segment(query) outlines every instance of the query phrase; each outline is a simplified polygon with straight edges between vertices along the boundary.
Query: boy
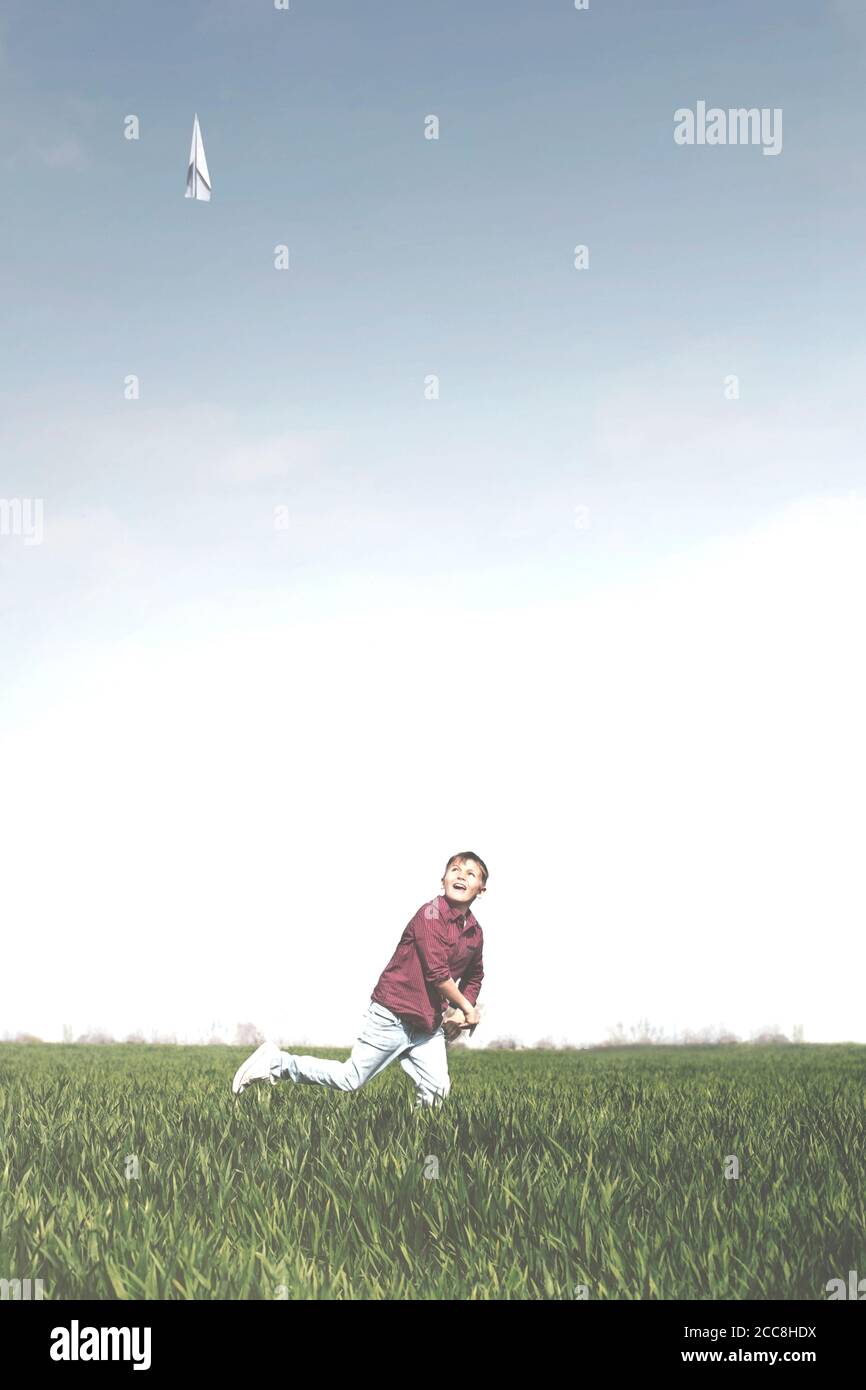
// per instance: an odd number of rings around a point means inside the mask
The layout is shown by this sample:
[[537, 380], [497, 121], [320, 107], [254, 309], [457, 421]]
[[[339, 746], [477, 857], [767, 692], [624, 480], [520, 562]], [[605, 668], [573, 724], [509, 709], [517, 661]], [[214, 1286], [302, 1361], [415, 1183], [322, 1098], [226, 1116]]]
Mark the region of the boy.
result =
[[450, 1090], [445, 1043], [467, 1027], [472, 1034], [480, 1019], [476, 1004], [483, 977], [481, 928], [469, 905], [486, 890], [487, 867], [474, 851], [451, 856], [442, 879], [443, 893], [422, 906], [407, 925], [394, 954], [380, 976], [362, 1020], [361, 1032], [347, 1062], [284, 1053], [272, 1040], [265, 1041], [236, 1072], [231, 1090], [238, 1095], [251, 1081], [289, 1079], [296, 1083], [318, 1084], [345, 1091], [357, 1090], [397, 1059], [415, 1084], [415, 1109], [444, 1100]]

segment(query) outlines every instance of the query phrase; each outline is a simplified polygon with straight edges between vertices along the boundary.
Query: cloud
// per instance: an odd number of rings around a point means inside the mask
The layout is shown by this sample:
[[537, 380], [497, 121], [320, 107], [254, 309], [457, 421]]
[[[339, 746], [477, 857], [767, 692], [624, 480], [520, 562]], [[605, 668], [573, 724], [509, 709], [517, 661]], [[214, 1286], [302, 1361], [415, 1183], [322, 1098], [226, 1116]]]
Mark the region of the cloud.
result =
[[235, 484], [251, 483], [269, 479], [298, 477], [326, 461], [329, 451], [337, 436], [325, 431], [283, 431], [255, 440], [231, 445], [214, 461], [215, 475]]
[[81, 172], [91, 166], [90, 156], [80, 138], [74, 132], [57, 137], [57, 125], [63, 123], [57, 119], [49, 120], [42, 115], [32, 118], [17, 110], [13, 113], [0, 109], [0, 140], [3, 150], [0, 165], [9, 170], [28, 169], [36, 163], [52, 170]]
[[[351, 618], [267, 614], [251, 603], [242, 622], [215, 611], [211, 626], [183, 632], [165, 623], [31, 667], [17, 705], [0, 724], [0, 764], [17, 797], [0, 814], [9, 865], [6, 909], [17, 923], [5, 978], [20, 976], [37, 935], [58, 966], [44, 996], [59, 1023], [73, 984], [76, 1006], [96, 1019], [110, 972], [118, 1018], [150, 1028], [161, 1010], [184, 1032], [202, 1007], [189, 994], [189, 979], [214, 1013], [235, 1018], [284, 1009], [280, 969], [265, 980], [253, 959], [226, 981], [220, 948], [235, 939], [238, 921], [252, 921], [300, 975], [315, 969], [315, 951], [291, 927], [325, 903], [343, 969], [323, 1011], [295, 1000], [290, 1027], [323, 1043], [345, 1036], [361, 980], [368, 991], [409, 914], [436, 891], [429, 862], [469, 843], [485, 855], [495, 878], [481, 914], [492, 945], [487, 992], [505, 1028], [599, 1039], [616, 1020], [649, 1016], [669, 1030], [719, 1019], [743, 1035], [770, 1017], [805, 1023], [809, 1040], [863, 1036], [858, 975], [837, 964], [858, 949], [866, 670], [857, 638], [866, 572], [866, 498], [805, 498], [759, 525], [687, 551], [656, 572], [569, 603], [458, 611], [465, 631], [480, 634], [469, 655], [449, 655], [439, 595], [424, 609], [396, 588], [378, 611]], [[527, 1020], [520, 993], [526, 920], [541, 921], [562, 968], [546, 992], [544, 1016]], [[369, 892], [369, 863], [386, 836], [392, 848], [388, 904]], [[456, 794], [455, 728], [473, 730], [469, 795]], [[37, 1000], [10, 989], [5, 1017], [30, 1028]], [[551, 872], [532, 882], [525, 871], [526, 844], [541, 845]], [[83, 934], [70, 943], [62, 929], [71, 902]], [[167, 949], [172, 949], [173, 977], [158, 987]], [[201, 960], [200, 922], [215, 950]], [[80, 962], [109, 961], [104, 977]]]
[[50, 94], [38, 100], [26, 40], [21, 62], [11, 60], [7, 26], [8, 21], [0, 15], [0, 70], [4, 75], [0, 97], [0, 167], [12, 170], [27, 169], [37, 164], [53, 170], [78, 172], [90, 167], [90, 157], [78, 131], [82, 125], [93, 127], [103, 114], [100, 104], [91, 97], [72, 94]]
[[[315, 474], [346, 440], [338, 431], [327, 429], [290, 429], [258, 430], [240, 413], [210, 400], [193, 400], [178, 406], [151, 405], [151, 383], [146, 374], [140, 380], [141, 400], [122, 402], [123, 376], [118, 374], [114, 405], [106, 406], [104, 399], [83, 402], [50, 395], [51, 409], [46, 408], [47, 393], [34, 393], [0, 412], [0, 449], [3, 453], [7, 492], [17, 467], [22, 476], [49, 476], [57, 485], [43, 484], [57, 499], [84, 486], [91, 494], [97, 490], [105, 501], [115, 496], [133, 502], [146, 496], [149, 510], [162, 498], [173, 510], [192, 485], [212, 495], [216, 490], [232, 496], [250, 486], [273, 479], [298, 479]], [[56, 467], [56, 457], [62, 456], [63, 468]]]
[[81, 143], [76, 136], [70, 135], [50, 145], [33, 144], [32, 148], [35, 158], [50, 168], [80, 170], [88, 167], [89, 159]]
[[[470, 592], [487, 594], [491, 605], [556, 602], [561, 584], [570, 594], [628, 577], [637, 564], [664, 568], [704, 538], [739, 533], [793, 499], [842, 492], [859, 484], [866, 409], [859, 391], [864, 365], [857, 357], [826, 367], [810, 392], [802, 379], [770, 382], [747, 362], [730, 364], [727, 353], [712, 343], [699, 345], [692, 362], [601, 375], [580, 437], [554, 434], [537, 460], [492, 434], [479, 454], [458, 437], [446, 453], [419, 432], [380, 439], [372, 430], [281, 428], [209, 399], [169, 407], [149, 403], [159, 386], [143, 375], [141, 401], [115, 403], [45, 391], [0, 400], [0, 454], [4, 459], [4, 495], [44, 497], [45, 545], [1, 547], [7, 613], [14, 606], [28, 629], [69, 634], [77, 623], [93, 634], [101, 621], [111, 632], [148, 603], [154, 625], [184, 605], [307, 596], [314, 603], [374, 604], [396, 586], [416, 601], [435, 591], [441, 608]], [[731, 364], [742, 372], [742, 400], [723, 400], [722, 376]]]
[[[14, 537], [0, 539], [3, 606], [7, 617], [14, 613], [22, 641], [45, 640], [49, 626], [60, 640], [78, 624], [137, 622], [146, 607], [149, 617], [285, 576], [287, 555], [295, 562], [303, 554], [315, 554], [318, 543], [336, 545], [340, 519], [350, 532], [363, 524], [357, 512], [338, 519], [337, 528], [328, 513], [329, 501], [319, 502], [310, 533], [298, 518], [306, 512], [316, 512], [317, 481], [344, 442], [335, 430], [269, 430], [255, 436], [237, 412], [209, 402], [190, 402], [182, 407], [149, 407], [137, 401], [106, 410], [90, 403], [50, 402], [37, 393], [19, 412], [0, 410], [0, 456], [4, 457], [4, 497], [41, 498], [44, 511], [43, 543], [27, 547]], [[291, 533], [276, 533], [275, 507], [288, 507]]]

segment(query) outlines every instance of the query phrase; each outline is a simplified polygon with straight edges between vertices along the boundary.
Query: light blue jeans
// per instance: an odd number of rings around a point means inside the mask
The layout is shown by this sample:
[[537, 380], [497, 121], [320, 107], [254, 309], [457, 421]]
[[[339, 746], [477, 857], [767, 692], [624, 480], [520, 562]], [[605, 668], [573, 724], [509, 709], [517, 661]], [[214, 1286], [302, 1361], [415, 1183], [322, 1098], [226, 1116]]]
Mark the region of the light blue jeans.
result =
[[[355, 1091], [379, 1074], [397, 1058], [415, 1085], [414, 1109], [444, 1101], [450, 1089], [444, 1030], [442, 1024], [431, 1034], [409, 1026], [383, 1005], [371, 1000], [363, 1015], [359, 1035], [348, 1060], [343, 1062], [280, 1052], [279, 1079], [289, 1079], [296, 1083], [317, 1084], [345, 1091]], [[273, 1074], [278, 1075], [275, 1063]]]

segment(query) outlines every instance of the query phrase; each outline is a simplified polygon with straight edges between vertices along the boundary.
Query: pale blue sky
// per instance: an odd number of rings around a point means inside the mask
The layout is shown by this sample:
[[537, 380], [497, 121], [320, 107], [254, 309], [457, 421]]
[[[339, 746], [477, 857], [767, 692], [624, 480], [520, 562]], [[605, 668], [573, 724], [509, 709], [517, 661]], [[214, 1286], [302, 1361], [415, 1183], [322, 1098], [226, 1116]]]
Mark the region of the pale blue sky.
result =
[[[0, 166], [5, 194], [0, 263], [0, 497], [44, 500], [44, 543], [0, 534], [0, 668], [6, 679], [4, 738], [20, 749], [24, 715], [48, 719], [66, 689], [111, 688], [111, 661], [148, 648], [147, 670], [173, 670], [168, 649], [220, 640], [227, 670], [266, 659], [245, 645], [255, 629], [266, 653], [285, 643], [287, 692], [317, 680], [340, 681], [353, 624], [380, 635], [351, 658], [371, 714], [418, 679], [403, 645], [414, 627], [427, 685], [453, 671], [454, 689], [476, 691], [475, 737], [489, 770], [518, 761], [525, 775], [505, 790], [441, 768], [429, 748], [466, 714], [456, 695], [432, 692], [394, 766], [387, 721], [355, 731], [386, 758], [395, 783], [374, 813], [345, 821], [344, 836], [394, 844], [405, 871], [362, 1002], [409, 916], [440, 887], [422, 868], [473, 842], [489, 864], [519, 855], [527, 833], [567, 837], [574, 790], [530, 794], [536, 731], [543, 727], [555, 762], [571, 725], [563, 670], [551, 676], [542, 644], [515, 692], [505, 688], [536, 626], [558, 649], [577, 605], [621, 601], [632, 625], [643, 597], [682, 660], [700, 623], [710, 653], [741, 620], [718, 608], [719, 643], [699, 606], [688, 630], [665, 584], [701, 570], [694, 592], [725, 593], [725, 555], [775, 554], [781, 570], [755, 560], [742, 611], [772, 614], [778, 585], [792, 594], [800, 565], [836, 557], [860, 522], [863, 461], [866, 10], [853, 0], [735, 0], [724, 5], [593, 0], [584, 14], [564, 0], [409, 3], [404, 0], [295, 0], [286, 14], [264, 0], [89, 1], [86, 7], [7, 0], [0, 22]], [[783, 148], [677, 146], [673, 112], [697, 104], [783, 110]], [[626, 680], [636, 704], [619, 715], [634, 730], [647, 715], [640, 689], [675, 668], [626, 671], [610, 653], [643, 629], [612, 623], [595, 650], [597, 718]], [[285, 748], [286, 726], [262, 725], [254, 677], [216, 722], [228, 745], [255, 733]], [[209, 205], [183, 198], [193, 114], [198, 112], [214, 188]], [[402, 814], [420, 780], [429, 790], [432, 845], [409, 836]], [[487, 894], [516, 971], [518, 923]], [[535, 1031], [575, 1035], [571, 999]], [[835, 609], [837, 592], [825, 566], [816, 632]], [[42, 770], [44, 796], [69, 793], [70, 771]], [[809, 1026], [805, 978], [790, 997], [790, 1017]], [[550, 680], [563, 700], [561, 739], [548, 718]], [[94, 763], [110, 768], [120, 745], [103, 746], [92, 729]], [[577, 692], [593, 679], [577, 643], [572, 674]], [[162, 744], [172, 778], [187, 732]], [[304, 726], [311, 745], [327, 744], [339, 707], [326, 727]], [[798, 729], [824, 717], [821, 695], [812, 697]], [[329, 771], [338, 798], [351, 778], [345, 763]], [[345, 1000], [319, 1041], [345, 1031]], [[20, 837], [37, 835], [39, 800], [32, 824], [13, 812]], [[123, 400], [128, 373], [141, 378], [141, 400]], [[290, 271], [272, 267], [278, 243], [290, 245]], [[575, 244], [590, 246], [590, 269], [574, 270]], [[140, 118], [140, 140], [122, 138], [127, 115]], [[423, 398], [428, 373], [440, 376], [440, 399]], [[138, 806], [136, 786], [125, 781], [112, 794]], [[427, 115], [440, 118], [440, 139], [423, 139]], [[739, 376], [740, 399], [725, 399], [724, 379]], [[47, 724], [31, 748], [55, 746]], [[449, 776], [463, 789], [456, 821]], [[324, 826], [305, 825], [314, 853]], [[216, 710], [220, 685], [200, 689]], [[653, 992], [633, 1009], [652, 1016]], [[736, 740], [747, 770], [753, 745]], [[695, 1025], [713, 1020], [698, 1000]], [[841, 747], [859, 735], [839, 725]]]
[[[295, 4], [287, 14], [261, 3], [59, 4], [5, 7], [2, 148], [7, 194], [0, 282], [7, 324], [3, 354], [4, 495], [43, 495], [48, 519], [100, 504], [140, 535], [175, 536], [184, 553], [232, 544], [233, 583], [282, 584], [292, 560], [251, 532], [281, 504], [299, 518], [354, 517], [351, 545], [330, 546], [323, 534], [303, 564], [409, 578], [426, 568], [424, 538], [447, 536], [469, 569], [516, 565], [521, 590], [580, 586], [587, 575], [751, 519], [809, 487], [856, 485], [859, 465], [844, 459], [745, 457], [733, 436], [722, 470], [693, 457], [662, 463], [638, 440], [611, 459], [598, 435], [618, 426], [636, 390], [700, 416], [715, 437], [732, 423], [718, 384], [729, 371], [743, 378], [736, 420], [777, 415], [785, 392], [839, 409], [841, 365], [862, 349], [861, 252], [866, 226], [861, 133], [866, 26], [855, 6], [595, 3], [586, 14], [561, 3]], [[774, 158], [755, 148], [683, 148], [672, 142], [673, 109], [699, 100], [784, 109], [784, 149]], [[276, 457], [227, 489], [218, 471], [193, 465], [216, 407], [233, 414], [213, 426], [225, 443], [280, 438]], [[193, 110], [199, 112], [215, 190], [210, 206], [182, 198]], [[495, 523], [545, 498], [540, 520], [518, 539], [500, 537]], [[76, 435], [75, 420], [103, 424], [104, 452]], [[595, 523], [575, 547], [573, 507], [590, 505]], [[126, 373], [141, 377], [141, 401], [122, 401]], [[290, 245], [291, 270], [273, 270], [273, 245]], [[573, 269], [571, 247], [589, 244], [591, 270]], [[421, 138], [427, 112], [441, 118], [439, 142]], [[121, 138], [127, 113], [141, 119], [140, 142]], [[428, 372], [441, 376], [440, 401], [422, 399]], [[455, 489], [466, 505], [457, 517], [444, 504]], [[370, 510], [394, 528], [368, 532]]]

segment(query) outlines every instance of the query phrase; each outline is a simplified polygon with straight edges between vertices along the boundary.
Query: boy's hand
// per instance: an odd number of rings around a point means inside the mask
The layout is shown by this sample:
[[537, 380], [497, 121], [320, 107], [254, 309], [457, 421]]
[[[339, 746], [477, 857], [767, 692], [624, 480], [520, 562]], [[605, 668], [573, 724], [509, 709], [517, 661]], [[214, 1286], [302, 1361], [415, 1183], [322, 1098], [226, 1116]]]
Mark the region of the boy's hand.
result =
[[443, 1016], [443, 1025], [445, 1036], [448, 1041], [452, 1041], [466, 1027], [465, 1018], [463, 1011], [457, 1008], [450, 1007]]

